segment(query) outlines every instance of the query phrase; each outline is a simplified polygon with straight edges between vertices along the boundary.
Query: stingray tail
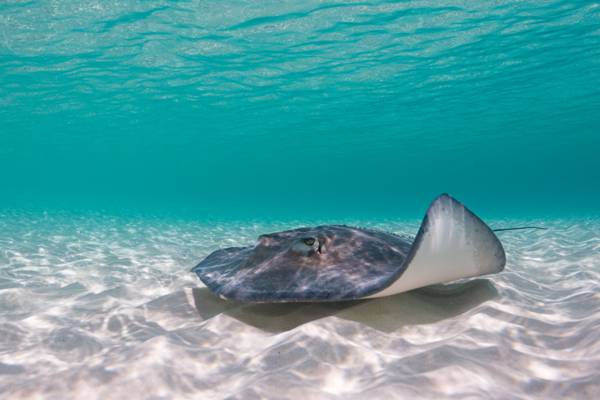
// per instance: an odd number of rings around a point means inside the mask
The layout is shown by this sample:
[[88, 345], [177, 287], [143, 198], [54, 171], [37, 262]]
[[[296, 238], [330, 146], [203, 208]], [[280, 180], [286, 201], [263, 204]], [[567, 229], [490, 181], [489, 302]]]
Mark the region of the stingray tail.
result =
[[543, 230], [547, 230], [547, 228], [534, 226], [526, 226], [522, 227], [518, 227], [504, 228], [492, 229], [493, 232], [507, 231], [516, 230], [532, 229]]

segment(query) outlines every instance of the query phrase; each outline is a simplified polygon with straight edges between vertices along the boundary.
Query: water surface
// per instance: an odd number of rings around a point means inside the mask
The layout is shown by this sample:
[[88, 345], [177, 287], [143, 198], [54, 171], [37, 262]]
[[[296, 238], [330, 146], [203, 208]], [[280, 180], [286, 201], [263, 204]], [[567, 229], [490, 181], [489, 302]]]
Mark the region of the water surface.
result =
[[590, 1], [538, 1], [468, 2], [446, 1], [228, 1], [131, 1], [29, 2], [10, 0], [0, 5], [0, 174], [4, 208], [140, 210], [189, 213], [196, 217], [208, 214], [224, 218], [304, 217], [419, 216], [421, 208], [438, 194], [447, 191], [490, 216], [598, 214], [600, 169], [600, 6]]

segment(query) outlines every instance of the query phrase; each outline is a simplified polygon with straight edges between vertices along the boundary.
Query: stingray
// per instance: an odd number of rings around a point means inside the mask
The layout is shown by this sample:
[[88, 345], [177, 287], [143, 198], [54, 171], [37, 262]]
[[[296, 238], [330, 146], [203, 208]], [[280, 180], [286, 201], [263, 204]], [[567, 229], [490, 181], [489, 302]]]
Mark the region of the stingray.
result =
[[442, 194], [431, 203], [415, 238], [377, 230], [340, 225], [325, 225], [301, 228], [261, 235], [253, 246], [222, 248], [209, 255], [192, 270], [209, 289], [222, 298], [242, 302], [318, 302], [351, 300], [387, 296], [431, 285], [500, 272], [504, 267], [506, 259], [502, 245], [490, 227], [463, 205], [447, 194]]

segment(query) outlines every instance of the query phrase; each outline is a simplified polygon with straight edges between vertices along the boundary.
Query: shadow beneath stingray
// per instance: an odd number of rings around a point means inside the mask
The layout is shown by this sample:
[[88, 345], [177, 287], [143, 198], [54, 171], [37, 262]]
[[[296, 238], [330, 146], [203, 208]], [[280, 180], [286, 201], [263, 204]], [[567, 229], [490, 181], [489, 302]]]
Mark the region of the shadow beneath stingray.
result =
[[392, 296], [374, 299], [324, 303], [293, 303], [247, 304], [224, 301], [213, 294], [206, 288], [192, 288], [194, 305], [198, 313], [205, 320], [222, 313], [254, 327], [272, 333], [279, 333], [290, 330], [306, 323], [330, 316], [361, 323], [383, 332], [393, 332], [406, 325], [429, 324], [460, 315], [497, 296], [498, 292], [489, 279], [475, 279], [466, 282], [444, 285], [436, 285]]

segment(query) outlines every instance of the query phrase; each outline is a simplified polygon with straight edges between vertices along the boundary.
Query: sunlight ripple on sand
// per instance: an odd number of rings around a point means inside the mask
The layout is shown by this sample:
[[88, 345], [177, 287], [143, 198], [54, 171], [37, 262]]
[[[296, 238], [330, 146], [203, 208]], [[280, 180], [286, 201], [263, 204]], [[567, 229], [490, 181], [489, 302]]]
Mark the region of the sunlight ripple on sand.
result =
[[[34, 397], [127, 399], [136, 398], [304, 398], [308, 399], [421, 398], [598, 398], [600, 394], [600, 253], [600, 222], [596, 220], [558, 220], [534, 222], [548, 227], [548, 231], [521, 231], [501, 233], [508, 260], [504, 273], [460, 284], [445, 293], [426, 289], [374, 300], [327, 304], [242, 305], [223, 301], [212, 295], [188, 269], [218, 247], [251, 244], [258, 234], [298, 226], [301, 222], [273, 223], [206, 224], [177, 221], [122, 219], [97, 216], [80, 217], [56, 216], [43, 219], [26, 215], [8, 215], [0, 220], [0, 398]], [[414, 234], [419, 221], [371, 223], [367, 226]], [[498, 226], [532, 223], [528, 221], [491, 221]]]

